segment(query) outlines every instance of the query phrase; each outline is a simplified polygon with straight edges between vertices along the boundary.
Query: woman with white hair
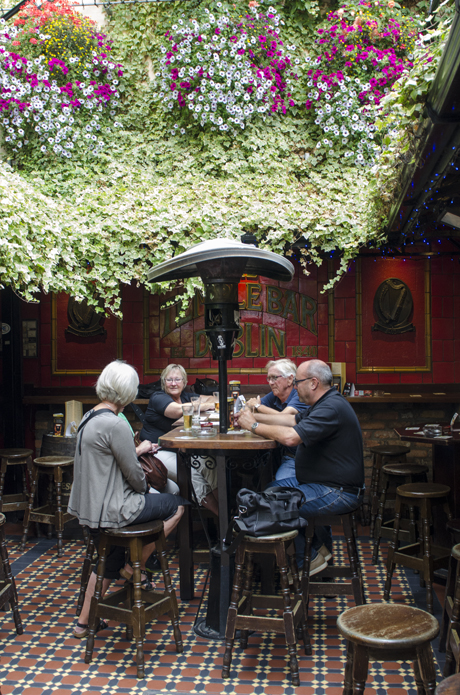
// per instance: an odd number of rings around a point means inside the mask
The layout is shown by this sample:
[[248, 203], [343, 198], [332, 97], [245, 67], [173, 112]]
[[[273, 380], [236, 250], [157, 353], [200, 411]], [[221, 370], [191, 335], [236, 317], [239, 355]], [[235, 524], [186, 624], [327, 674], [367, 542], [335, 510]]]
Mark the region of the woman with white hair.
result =
[[[175, 364], [169, 364], [160, 375], [162, 390], [154, 392], [150, 398], [146, 412], [143, 428], [140, 433], [140, 440], [149, 440], [156, 443], [161, 435], [170, 432], [175, 421], [182, 417], [182, 405], [190, 402], [192, 394], [185, 391], [187, 383], [187, 373], [181, 365]], [[192, 468], [191, 475], [194, 491], [199, 504], [218, 515], [217, 489], [217, 473], [214, 459], [207, 457], [200, 457], [200, 465], [199, 469]], [[162, 449], [155, 454], [162, 460], [168, 471], [168, 478], [177, 483], [177, 454], [172, 450]], [[205, 408], [212, 408], [214, 404], [203, 404]]]
[[[180, 497], [170, 494], [149, 494], [144, 472], [138, 460], [138, 455], [156, 452], [157, 445], [146, 439], [136, 448], [129, 425], [117, 415], [136, 397], [139, 381], [135, 368], [120, 361], [114, 361], [105, 367], [96, 383], [96, 392], [101, 402], [85, 415], [78, 429], [76, 452], [74, 462], [74, 479], [69, 500], [68, 511], [79, 519], [80, 524], [89, 528], [96, 541], [99, 528], [118, 528], [159, 519], [164, 521], [165, 537], [176, 527], [184, 511], [184, 502]], [[132, 567], [125, 563], [123, 548], [114, 547], [108, 554], [103, 584], [102, 595], [106, 592], [112, 580], [122, 576], [130, 582], [132, 578]], [[73, 632], [74, 637], [83, 638], [88, 635], [88, 621], [91, 598], [94, 593], [96, 578], [96, 567], [89, 579], [84, 602], [79, 621]], [[141, 569], [145, 571], [145, 561], [156, 548], [153, 542], [143, 548]], [[154, 589], [144, 574], [142, 585], [147, 590]], [[104, 621], [100, 621], [98, 631], [108, 626]]]

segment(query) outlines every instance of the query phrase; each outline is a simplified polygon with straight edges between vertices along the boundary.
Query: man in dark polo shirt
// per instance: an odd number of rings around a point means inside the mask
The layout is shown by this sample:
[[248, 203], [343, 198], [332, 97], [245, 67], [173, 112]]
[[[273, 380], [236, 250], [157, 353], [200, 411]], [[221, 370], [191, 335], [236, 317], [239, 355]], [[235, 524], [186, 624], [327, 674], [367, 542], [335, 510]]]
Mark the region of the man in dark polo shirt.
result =
[[[307, 499], [301, 509], [301, 514], [306, 518], [323, 514], [337, 514], [346, 513], [357, 508], [361, 502], [364, 489], [363, 443], [359, 422], [350, 404], [332, 385], [332, 373], [327, 364], [319, 360], [311, 360], [301, 364], [297, 370], [295, 385], [300, 401], [311, 406], [307, 414], [254, 415], [246, 409], [239, 417], [240, 426], [267, 438], [272, 438], [286, 446], [298, 446], [295, 461], [296, 476], [277, 481], [271, 485], [300, 488]], [[311, 575], [325, 568], [330, 557], [331, 542], [326, 543], [323, 530], [314, 537], [312, 552]], [[303, 557], [298, 553], [299, 564], [303, 564]]]

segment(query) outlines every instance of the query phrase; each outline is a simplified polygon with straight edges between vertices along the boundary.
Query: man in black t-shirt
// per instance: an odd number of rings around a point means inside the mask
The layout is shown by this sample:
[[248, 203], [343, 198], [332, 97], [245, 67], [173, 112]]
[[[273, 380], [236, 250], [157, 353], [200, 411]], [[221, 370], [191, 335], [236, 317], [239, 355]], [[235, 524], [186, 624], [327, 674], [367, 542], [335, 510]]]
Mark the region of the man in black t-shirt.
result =
[[[307, 414], [266, 416], [258, 415], [258, 423], [252, 414], [246, 411], [239, 416], [240, 427], [254, 431], [264, 437], [273, 439], [287, 446], [297, 446], [295, 463], [296, 469], [295, 477], [278, 480], [271, 485], [300, 488], [307, 498], [300, 513], [306, 518], [323, 514], [340, 514], [352, 511], [360, 505], [364, 489], [363, 441], [359, 422], [350, 404], [332, 385], [332, 373], [327, 364], [319, 360], [309, 360], [298, 367], [295, 383], [300, 400], [311, 407]], [[325, 568], [331, 556], [331, 541], [330, 528], [325, 535], [324, 528], [316, 530], [312, 551], [311, 574], [319, 572]], [[299, 553], [301, 541], [298, 546], [298, 562], [302, 566], [304, 556]]]

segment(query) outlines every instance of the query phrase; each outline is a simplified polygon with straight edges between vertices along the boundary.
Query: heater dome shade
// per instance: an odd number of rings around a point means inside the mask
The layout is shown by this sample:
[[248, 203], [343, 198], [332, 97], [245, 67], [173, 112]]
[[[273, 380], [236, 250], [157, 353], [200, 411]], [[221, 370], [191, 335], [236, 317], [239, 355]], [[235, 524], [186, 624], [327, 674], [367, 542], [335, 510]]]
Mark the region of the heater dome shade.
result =
[[243, 274], [261, 275], [268, 278], [280, 281], [287, 282], [293, 278], [295, 270], [291, 262], [278, 254], [270, 251], [260, 249], [253, 245], [227, 239], [217, 239], [197, 244], [179, 255], [152, 268], [148, 273], [148, 280], [157, 282], [183, 279], [198, 276], [207, 282], [231, 281], [238, 282]]

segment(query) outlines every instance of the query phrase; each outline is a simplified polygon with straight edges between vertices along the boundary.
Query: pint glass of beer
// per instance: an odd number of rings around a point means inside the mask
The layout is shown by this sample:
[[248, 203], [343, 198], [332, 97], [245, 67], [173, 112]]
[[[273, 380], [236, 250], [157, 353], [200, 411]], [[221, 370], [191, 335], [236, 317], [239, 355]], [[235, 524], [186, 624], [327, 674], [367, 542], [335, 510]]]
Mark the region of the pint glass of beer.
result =
[[184, 430], [189, 431], [187, 430], [191, 430], [192, 426], [193, 405], [191, 403], [187, 403], [182, 405], [182, 409], [184, 422]]

